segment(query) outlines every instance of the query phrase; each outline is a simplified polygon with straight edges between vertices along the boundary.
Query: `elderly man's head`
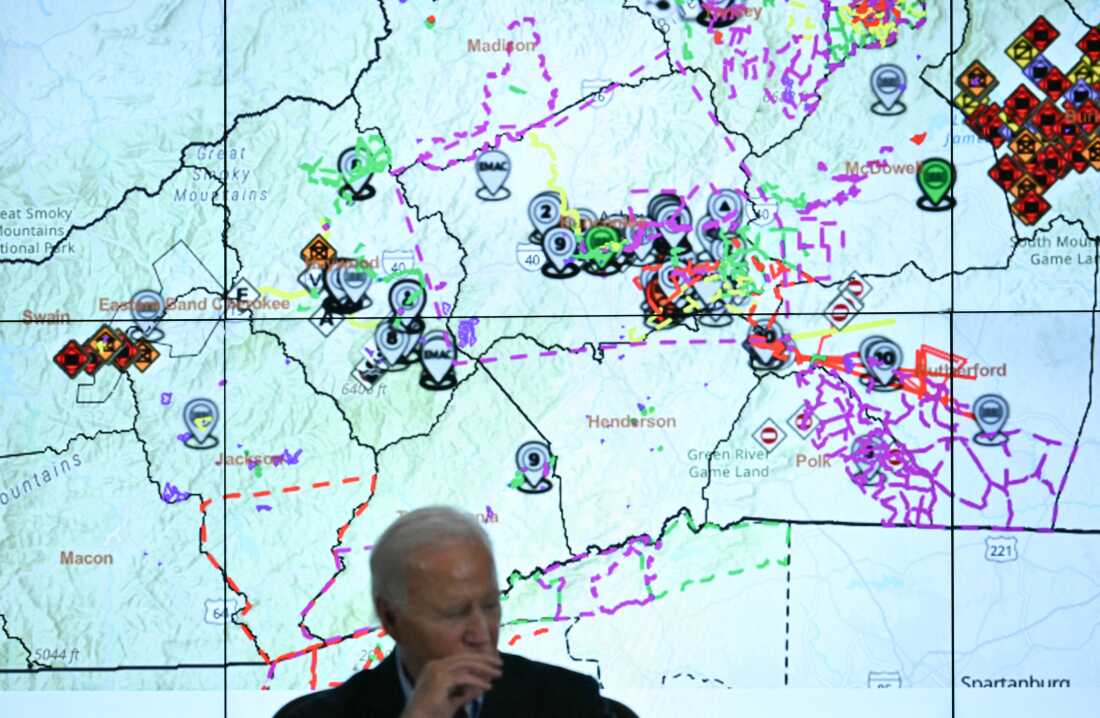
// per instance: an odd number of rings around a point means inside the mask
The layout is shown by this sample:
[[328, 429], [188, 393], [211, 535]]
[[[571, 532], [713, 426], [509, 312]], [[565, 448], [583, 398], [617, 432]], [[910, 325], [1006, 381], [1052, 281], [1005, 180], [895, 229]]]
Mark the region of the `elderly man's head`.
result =
[[464, 652], [471, 652], [495, 655], [500, 625], [499, 591], [489, 537], [473, 516], [448, 507], [432, 506], [405, 513], [385, 530], [373, 547], [370, 563], [374, 606], [386, 630], [400, 646], [406, 666], [415, 678], [425, 662]]

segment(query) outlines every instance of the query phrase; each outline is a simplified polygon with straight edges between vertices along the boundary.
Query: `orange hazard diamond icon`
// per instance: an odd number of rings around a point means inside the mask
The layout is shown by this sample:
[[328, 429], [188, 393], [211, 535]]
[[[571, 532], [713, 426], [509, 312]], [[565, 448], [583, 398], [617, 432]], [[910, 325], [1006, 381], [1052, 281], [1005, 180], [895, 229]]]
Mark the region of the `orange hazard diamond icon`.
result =
[[318, 234], [302, 249], [300, 255], [307, 265], [316, 264], [327, 265], [336, 255], [336, 250], [326, 240], [322, 235]]
[[159, 356], [159, 353], [152, 344], [143, 338], [136, 343], [137, 355], [133, 362], [140, 372], [144, 373], [156, 360]]
[[93, 348], [101, 363], [106, 363], [110, 361], [118, 351], [122, 348], [122, 344], [118, 337], [108, 325], [102, 325], [92, 336], [88, 343]]

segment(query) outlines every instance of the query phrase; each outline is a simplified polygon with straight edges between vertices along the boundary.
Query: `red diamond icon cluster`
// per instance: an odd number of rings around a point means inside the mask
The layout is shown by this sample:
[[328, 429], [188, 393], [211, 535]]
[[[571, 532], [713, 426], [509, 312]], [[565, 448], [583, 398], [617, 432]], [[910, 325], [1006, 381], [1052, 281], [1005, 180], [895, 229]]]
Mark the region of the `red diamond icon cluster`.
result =
[[1043, 194], [1071, 171], [1081, 174], [1090, 168], [1100, 171], [1100, 133], [1095, 132], [1100, 123], [1100, 29], [1092, 27], [1075, 44], [1082, 54], [1078, 62], [1066, 74], [1042, 54], [1060, 35], [1059, 31], [1041, 14], [1006, 50], [1006, 54], [1041, 93], [1037, 95], [1024, 83], [1019, 84], [1000, 104], [991, 100], [991, 92], [1000, 82], [980, 61], [974, 61], [955, 79], [960, 91], [953, 102], [966, 116], [965, 124], [976, 134], [998, 149], [1007, 143], [1010, 152], [1000, 158], [988, 172], [992, 180], [1015, 198], [1011, 205], [1012, 213], [1027, 225], [1033, 225], [1052, 208]]
[[53, 358], [54, 362], [71, 380], [82, 372], [92, 377], [102, 367], [109, 364], [121, 373], [135, 365], [142, 374], [153, 364], [160, 355], [152, 343], [143, 338], [135, 342], [122, 331], [103, 325], [82, 344], [70, 339], [65, 345]]

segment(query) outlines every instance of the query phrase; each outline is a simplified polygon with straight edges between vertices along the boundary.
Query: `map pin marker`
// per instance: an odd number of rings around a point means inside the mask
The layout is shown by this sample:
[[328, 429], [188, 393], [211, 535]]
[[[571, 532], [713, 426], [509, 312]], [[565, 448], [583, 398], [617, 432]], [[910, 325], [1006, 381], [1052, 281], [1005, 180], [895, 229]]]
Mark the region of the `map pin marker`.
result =
[[337, 259], [327, 271], [325, 275], [325, 284], [331, 295], [341, 304], [347, 303], [348, 293], [343, 284], [343, 275], [346, 265], [347, 260]]
[[426, 295], [417, 280], [409, 279], [403, 279], [394, 283], [390, 290], [388, 297], [391, 310], [396, 316], [407, 316], [414, 317], [420, 315], [426, 302]]
[[[352, 303], [359, 306], [363, 301], [368, 290], [371, 285], [371, 274], [365, 269], [361, 269], [357, 267], [346, 267], [341, 276], [341, 283]], [[366, 306], [369, 306], [370, 301], [368, 298]]]
[[406, 339], [407, 335], [395, 328], [392, 324], [392, 320], [387, 319], [379, 323], [375, 333], [375, 343], [378, 350], [386, 362], [387, 367], [393, 367], [406, 352]]
[[973, 405], [973, 412], [975, 420], [981, 430], [972, 440], [981, 445], [991, 446], [1003, 444], [1009, 438], [1001, 432], [1009, 416], [1009, 409], [1007, 401], [999, 395], [993, 394], [986, 394], [977, 398]]
[[164, 336], [163, 331], [157, 330], [157, 325], [164, 316], [166, 307], [164, 298], [160, 293], [150, 289], [144, 289], [134, 294], [131, 300], [131, 314], [140, 333], [150, 341], [157, 341]]
[[560, 221], [561, 203], [560, 195], [555, 192], [546, 191], [538, 194], [529, 202], [528, 216], [534, 226], [539, 233], [544, 233], [553, 227], [558, 226]]
[[183, 443], [190, 448], [197, 449], [207, 449], [217, 445], [217, 438], [211, 435], [217, 426], [219, 414], [216, 404], [211, 400], [203, 398], [196, 398], [191, 400], [184, 406], [183, 413], [184, 424], [192, 437]]
[[902, 68], [894, 64], [883, 64], [875, 68], [870, 77], [871, 88], [877, 99], [876, 103], [870, 108], [873, 113], [884, 116], [901, 114], [906, 110], [906, 106], [899, 100], [906, 87], [906, 76]]
[[731, 189], [723, 189], [711, 195], [707, 202], [707, 214], [727, 227], [731, 223], [735, 226], [739, 225], [743, 210], [743, 201], [740, 195]]
[[543, 244], [544, 251], [551, 262], [559, 271], [563, 271], [567, 265], [566, 260], [575, 254], [577, 246], [577, 238], [571, 229], [558, 227], [546, 233]]
[[451, 374], [456, 352], [454, 340], [445, 330], [433, 330], [425, 334], [421, 348], [421, 362], [425, 372], [435, 381], [436, 386], [426, 385], [422, 376], [421, 385], [432, 389], [444, 388], [451, 388], [444, 381], [447, 376]]
[[874, 379], [872, 386], [875, 391], [892, 391], [900, 388], [900, 383], [897, 378], [896, 373], [902, 362], [902, 351], [899, 345], [884, 337], [877, 337], [875, 341], [866, 340], [860, 345], [861, 359], [870, 376]]
[[550, 448], [542, 441], [527, 441], [520, 446], [515, 457], [517, 469], [527, 475], [541, 477], [548, 473], [550, 466]]
[[665, 240], [671, 244], [676, 243], [686, 232], [692, 228], [692, 219], [690, 210], [685, 206], [670, 203], [659, 209], [655, 218], [658, 231]]
[[478, 198], [487, 201], [497, 201], [505, 199], [511, 195], [510, 191], [503, 187], [504, 183], [510, 174], [511, 164], [509, 157], [504, 153], [498, 150], [491, 150], [481, 154], [477, 159], [475, 165], [475, 171], [483, 186], [475, 193]]
[[941, 158], [932, 158], [922, 162], [917, 174], [917, 181], [923, 195], [917, 202], [918, 207], [927, 211], [945, 211], [955, 206], [956, 202], [954, 198], [947, 196], [954, 184], [956, 178], [955, 169], [949, 161]]
[[864, 435], [855, 439], [852, 444], [849, 457], [858, 472], [855, 477], [865, 486], [871, 484], [873, 478], [879, 473], [880, 467], [877, 457], [881, 442], [871, 435]]

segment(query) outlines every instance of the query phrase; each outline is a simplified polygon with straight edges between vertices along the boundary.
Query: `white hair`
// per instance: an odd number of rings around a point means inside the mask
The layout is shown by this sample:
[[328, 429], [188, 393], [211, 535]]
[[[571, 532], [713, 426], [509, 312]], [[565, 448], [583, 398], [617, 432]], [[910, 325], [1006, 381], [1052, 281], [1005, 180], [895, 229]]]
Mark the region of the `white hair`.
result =
[[[484, 546], [492, 562], [492, 549], [489, 535], [473, 515], [447, 506], [435, 505], [420, 508], [403, 514], [384, 531], [373, 546], [370, 561], [372, 596], [375, 600], [382, 599], [390, 606], [401, 607], [407, 603], [407, 571], [410, 558], [415, 551], [430, 545], [442, 545], [452, 541], [467, 540], [479, 542]], [[495, 577], [495, 562], [492, 570]]]

